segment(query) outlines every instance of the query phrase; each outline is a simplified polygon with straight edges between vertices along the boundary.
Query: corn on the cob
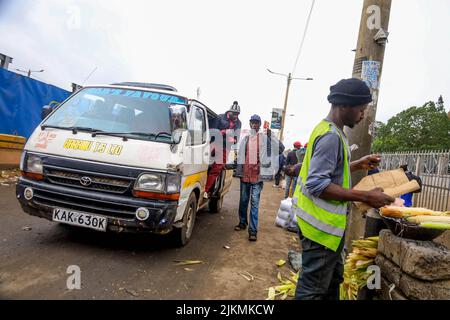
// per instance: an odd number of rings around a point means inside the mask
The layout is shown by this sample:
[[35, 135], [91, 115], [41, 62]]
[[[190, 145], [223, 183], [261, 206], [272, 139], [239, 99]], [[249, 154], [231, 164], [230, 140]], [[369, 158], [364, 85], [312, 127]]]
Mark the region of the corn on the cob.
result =
[[422, 222], [421, 224], [420, 222], [420, 226], [426, 228], [435, 229], [450, 230], [450, 223], [446, 223], [430, 222]]
[[380, 211], [381, 215], [394, 218], [404, 218], [412, 216], [444, 216], [447, 215], [443, 212], [439, 211], [435, 211], [424, 208], [406, 207], [397, 207], [389, 206], [387, 207], [383, 207]]
[[430, 222], [433, 223], [450, 223], [450, 216], [413, 216], [415, 217], [411, 217], [407, 218], [408, 221], [419, 224], [422, 223]]

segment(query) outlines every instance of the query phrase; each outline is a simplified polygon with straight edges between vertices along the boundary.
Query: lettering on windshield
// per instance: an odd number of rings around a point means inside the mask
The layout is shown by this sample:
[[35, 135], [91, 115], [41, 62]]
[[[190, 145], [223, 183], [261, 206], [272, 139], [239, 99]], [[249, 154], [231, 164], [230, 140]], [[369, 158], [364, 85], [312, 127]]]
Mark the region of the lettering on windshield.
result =
[[148, 99], [156, 101], [166, 102], [172, 104], [185, 104], [187, 103], [186, 99], [181, 98], [181, 97], [164, 94], [159, 93], [142, 91], [130, 90], [119, 89], [107, 88], [87, 88], [87, 93], [95, 95], [106, 96], [104, 95], [119, 96], [131, 97], [133, 98]]
[[121, 155], [123, 149], [123, 145], [96, 142], [88, 140], [84, 140], [74, 139], [68, 138], [64, 143], [63, 148], [66, 149], [76, 150], [97, 153], [106, 154], [110, 155], [117, 156]]

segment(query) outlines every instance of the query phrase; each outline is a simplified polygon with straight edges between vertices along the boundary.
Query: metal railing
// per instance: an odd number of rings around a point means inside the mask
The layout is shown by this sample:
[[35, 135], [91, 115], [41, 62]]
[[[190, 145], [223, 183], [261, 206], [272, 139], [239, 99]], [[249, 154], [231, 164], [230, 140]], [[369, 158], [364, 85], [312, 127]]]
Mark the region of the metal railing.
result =
[[414, 194], [413, 201], [413, 205], [419, 207], [423, 207], [438, 211], [450, 211], [450, 151], [412, 151], [408, 152], [383, 153], [380, 169], [385, 170], [390, 170], [397, 169], [402, 165], [408, 164], [408, 170], [421, 177], [423, 184], [422, 192]]

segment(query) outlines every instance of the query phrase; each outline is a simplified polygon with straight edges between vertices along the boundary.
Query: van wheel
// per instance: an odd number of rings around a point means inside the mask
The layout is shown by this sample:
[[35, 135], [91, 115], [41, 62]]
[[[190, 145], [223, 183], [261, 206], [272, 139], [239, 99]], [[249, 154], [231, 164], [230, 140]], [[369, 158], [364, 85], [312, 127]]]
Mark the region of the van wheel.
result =
[[172, 232], [172, 236], [174, 243], [177, 247], [181, 247], [186, 245], [190, 241], [194, 227], [196, 217], [197, 205], [197, 199], [194, 193], [192, 193], [189, 198], [184, 214], [183, 219], [183, 226], [180, 228], [175, 228]]
[[211, 198], [208, 205], [209, 205], [209, 209], [210, 213], [218, 213], [221, 211], [223, 204], [223, 197], [220, 197], [216, 198]]

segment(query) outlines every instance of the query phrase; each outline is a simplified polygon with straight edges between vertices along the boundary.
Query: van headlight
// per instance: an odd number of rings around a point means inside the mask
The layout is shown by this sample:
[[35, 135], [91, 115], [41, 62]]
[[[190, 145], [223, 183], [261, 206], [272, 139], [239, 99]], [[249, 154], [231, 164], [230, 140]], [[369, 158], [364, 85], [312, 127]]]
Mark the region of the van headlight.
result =
[[180, 192], [181, 182], [181, 175], [177, 174], [150, 173], [145, 173], [140, 176], [137, 180], [134, 187], [135, 190], [151, 192], [155, 192], [171, 194], [178, 193]]
[[26, 161], [26, 166], [25, 171], [29, 173], [43, 174], [43, 169], [42, 160], [39, 156], [31, 154], [27, 154]]
[[135, 184], [134, 190], [138, 190], [143, 191], [160, 192], [164, 192], [165, 190], [165, 175], [156, 173], [148, 173], [146, 174], [142, 174], [138, 179]]

